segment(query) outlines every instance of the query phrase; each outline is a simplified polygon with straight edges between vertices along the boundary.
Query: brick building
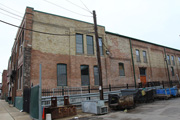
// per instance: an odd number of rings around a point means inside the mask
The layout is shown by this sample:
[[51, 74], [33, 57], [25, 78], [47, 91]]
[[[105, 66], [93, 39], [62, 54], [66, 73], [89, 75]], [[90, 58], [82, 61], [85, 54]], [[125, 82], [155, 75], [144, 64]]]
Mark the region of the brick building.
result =
[[7, 70], [3, 70], [2, 77], [2, 90], [1, 97], [4, 99], [7, 95], [8, 91], [7, 82]]
[[[39, 83], [39, 64], [42, 64], [42, 88], [56, 88], [60, 86], [66, 86], [75, 87], [86, 86], [97, 87], [99, 83], [98, 80], [98, 71], [96, 55], [95, 38], [93, 27], [93, 24], [52, 14], [46, 13], [27, 7], [23, 20], [20, 26], [26, 29], [18, 29], [12, 50], [12, 54], [9, 61], [8, 72], [8, 80], [11, 87], [10, 95], [13, 97], [12, 101], [14, 102], [18, 99], [23, 99], [23, 90]], [[137, 39], [113, 33], [105, 31], [105, 26], [98, 26], [99, 41], [102, 66], [103, 85], [107, 87], [110, 83], [113, 86], [128, 84], [133, 84], [141, 82], [145, 83], [151, 81], [162, 81], [177, 80], [176, 73], [179, 77], [180, 71], [180, 50], [175, 49], [147, 42]], [[29, 29], [33, 29], [35, 31], [27, 30]]]

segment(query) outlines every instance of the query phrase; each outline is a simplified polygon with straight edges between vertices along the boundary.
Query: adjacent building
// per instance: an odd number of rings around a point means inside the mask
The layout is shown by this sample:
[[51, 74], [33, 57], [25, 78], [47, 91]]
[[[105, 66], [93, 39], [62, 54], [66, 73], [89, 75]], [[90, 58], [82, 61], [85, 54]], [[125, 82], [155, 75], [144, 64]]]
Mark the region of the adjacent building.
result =
[[[12, 101], [15, 102], [23, 98], [23, 90], [39, 83], [39, 65], [42, 64], [42, 88], [56, 88], [62, 86], [76, 87], [87, 86], [96, 87], [99, 85], [98, 70], [96, 55], [96, 45], [93, 24], [78, 20], [34, 10], [33, 8], [27, 7], [25, 13], [25, 14], [19, 29], [17, 32], [9, 62], [7, 76], [8, 85], [10, 86], [9, 91], [9, 95], [12, 96]], [[132, 84], [134, 85], [140, 82], [162, 81], [177, 80], [177, 78], [180, 74], [180, 50], [175, 49], [148, 42], [114, 33], [108, 32], [106, 31], [104, 26], [98, 26], [99, 42], [100, 53], [101, 55], [102, 69], [103, 85], [108, 87], [109, 83], [112, 86], [118, 86], [128, 84]]]
[[7, 80], [7, 70], [3, 70], [2, 77], [2, 88], [1, 86], [2, 90], [1, 97], [2, 98], [4, 99], [6, 96], [7, 98], [8, 93]]

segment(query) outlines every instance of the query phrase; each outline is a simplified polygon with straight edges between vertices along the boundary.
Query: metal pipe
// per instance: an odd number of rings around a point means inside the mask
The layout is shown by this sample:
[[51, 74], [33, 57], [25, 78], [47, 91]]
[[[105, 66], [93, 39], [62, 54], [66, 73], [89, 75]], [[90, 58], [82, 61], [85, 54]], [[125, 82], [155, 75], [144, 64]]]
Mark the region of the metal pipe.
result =
[[129, 38], [130, 43], [131, 55], [133, 67], [134, 80], [135, 87], [136, 89], [136, 81], [135, 68], [134, 63], [133, 54], [131, 41]]

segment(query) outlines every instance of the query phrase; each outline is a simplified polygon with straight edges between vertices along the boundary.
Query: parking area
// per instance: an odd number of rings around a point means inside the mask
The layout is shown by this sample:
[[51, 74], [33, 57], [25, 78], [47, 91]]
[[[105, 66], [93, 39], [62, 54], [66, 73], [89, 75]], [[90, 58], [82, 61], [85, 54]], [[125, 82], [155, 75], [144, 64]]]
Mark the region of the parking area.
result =
[[125, 111], [111, 111], [110, 113], [103, 115], [99, 115], [101, 116], [94, 115], [89, 117], [79, 118], [79, 120], [179, 120], [180, 118], [180, 98], [172, 98], [168, 100], [158, 100], [154, 102], [150, 103], [148, 103], [138, 104], [136, 108]]

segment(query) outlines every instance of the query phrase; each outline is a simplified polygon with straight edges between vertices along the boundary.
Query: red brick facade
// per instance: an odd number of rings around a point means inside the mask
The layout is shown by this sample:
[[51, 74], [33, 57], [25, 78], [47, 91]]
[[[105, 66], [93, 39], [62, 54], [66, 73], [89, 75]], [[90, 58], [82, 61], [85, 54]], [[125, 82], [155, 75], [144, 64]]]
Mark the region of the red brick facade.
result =
[[[55, 15], [50, 14], [37, 11], [32, 8], [27, 8], [24, 21], [22, 23], [26, 29], [32, 29], [36, 31], [40, 31], [46, 33], [60, 34], [58, 35], [51, 35], [35, 32], [24, 30], [24, 35], [23, 50], [21, 54], [18, 47], [15, 53], [16, 48], [15, 46], [20, 44], [18, 37], [18, 35], [14, 45], [12, 55], [15, 54], [16, 58], [12, 57], [15, 59], [12, 63], [16, 66], [14, 70], [16, 70], [16, 77], [14, 78], [15, 84], [13, 91], [15, 91], [14, 96], [23, 96], [23, 89], [30, 86], [39, 84], [39, 65], [42, 64], [42, 88], [55, 88], [59, 87], [57, 84], [57, 64], [67, 64], [67, 86], [74, 87], [81, 87], [81, 65], [89, 65], [89, 78], [91, 87], [97, 87], [94, 82], [94, 68], [97, 64], [96, 53], [96, 48], [94, 44], [93, 49], [94, 47], [94, 55], [87, 55], [87, 45], [86, 36], [89, 35], [94, 37], [94, 34], [88, 32], [93, 30], [88, 29], [89, 26], [93, 27], [93, 24], [88, 23]], [[146, 82], [157, 81], [168, 81], [170, 76], [170, 80], [177, 80], [176, 75], [180, 76], [180, 61], [177, 59], [180, 58], [180, 50], [173, 49], [166, 47], [124, 36], [108, 32], [105, 31], [105, 27], [101, 26], [98, 26], [99, 35], [102, 39], [103, 43], [103, 57], [101, 55], [103, 84], [106, 86], [110, 85], [115, 86], [130, 84], [134, 85], [136, 79], [136, 84], [138, 84], [144, 77]], [[83, 34], [83, 54], [76, 54], [76, 34]], [[168, 65], [168, 69], [167, 69], [166, 59], [166, 55], [174, 56], [175, 65]], [[22, 65], [22, 88], [18, 90], [19, 80], [19, 70]], [[137, 62], [136, 50], [139, 50], [140, 58], [140, 62]], [[120, 75], [120, 68], [122, 71], [122, 66], [119, 65], [121, 64], [123, 65], [124, 75]], [[140, 74], [140, 69], [145, 70], [144, 75]], [[145, 51], [146, 55], [147, 62], [144, 62], [144, 53]], [[106, 50], [110, 52], [110, 55], [106, 54]], [[172, 75], [172, 68], [174, 71], [174, 75]], [[21, 33], [20, 29], [17, 33]], [[170, 71], [168, 76], [168, 70]]]
[[8, 91], [7, 82], [7, 70], [3, 70], [2, 77], [2, 93], [1, 94], [2, 98], [6, 98], [4, 97], [7, 96]]

